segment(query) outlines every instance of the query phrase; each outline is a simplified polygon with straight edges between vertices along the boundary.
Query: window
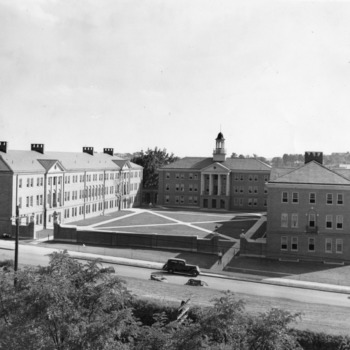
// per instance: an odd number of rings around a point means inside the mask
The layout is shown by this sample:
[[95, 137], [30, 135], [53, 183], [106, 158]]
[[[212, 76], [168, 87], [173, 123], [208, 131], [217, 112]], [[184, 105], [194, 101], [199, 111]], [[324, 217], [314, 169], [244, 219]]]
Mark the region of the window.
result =
[[336, 239], [336, 253], [338, 254], [342, 254], [343, 252], [343, 239]]
[[343, 216], [341, 215], [337, 215], [336, 218], [336, 229], [343, 229]]
[[22, 179], [19, 179], [19, 188], [22, 188]]
[[166, 178], [169, 179], [170, 177], [170, 173], [167, 172], [166, 174]]
[[177, 191], [179, 191], [179, 184], [176, 184], [175, 189]]
[[251, 186], [248, 187], [248, 192], [251, 193], [253, 192], [253, 187]]
[[330, 205], [333, 204], [333, 194], [329, 193], [326, 195], [326, 203]]
[[177, 180], [180, 176], [179, 173], [176, 173], [175, 177]]
[[291, 227], [294, 228], [298, 228], [298, 214], [296, 213], [292, 213], [291, 216]]
[[179, 202], [179, 196], [175, 196], [175, 203], [178, 204]]
[[251, 206], [252, 206], [253, 201], [252, 198], [248, 198], [248, 205]]
[[257, 195], [258, 191], [258, 187], [256, 186], [254, 186], [254, 193], [256, 193]]
[[282, 213], [281, 216], [281, 227], [288, 227], [288, 214], [286, 213]]
[[194, 180], [198, 180], [198, 174], [194, 174]]
[[310, 252], [314, 252], [315, 250], [315, 238], [309, 238], [308, 241], [308, 251]]
[[267, 182], [268, 182], [269, 178], [269, 175], [264, 175], [264, 181]]
[[189, 196], [188, 199], [188, 203], [191, 204], [192, 204], [192, 200], [193, 200], [192, 196]]
[[34, 183], [34, 179], [32, 177], [31, 179], [31, 187], [33, 187]]
[[258, 199], [257, 198], [253, 198], [253, 205], [256, 206], [258, 205]]
[[337, 196], [337, 204], [339, 205], [343, 205], [344, 202], [343, 195], [342, 193], [338, 193]]
[[[27, 187], [31, 186], [30, 185], [30, 180], [31, 179], [27, 178]], [[50, 179], [49, 178], [49, 180], [50, 180]], [[50, 185], [50, 182], [49, 183]]]
[[193, 184], [189, 184], [189, 191], [192, 192], [193, 190]]
[[234, 180], [238, 181], [239, 179], [239, 174], [234, 174]]
[[315, 204], [316, 202], [316, 193], [310, 193], [309, 196], [309, 203], [311, 204]]
[[234, 186], [234, 192], [237, 193], [239, 192], [239, 187], [238, 186]]
[[254, 175], [254, 181], [258, 181], [258, 175]]
[[189, 179], [193, 179], [193, 173], [189, 173]]
[[333, 216], [331, 215], [326, 215], [326, 229], [332, 229], [333, 225]]
[[288, 237], [286, 236], [282, 236], [281, 239], [281, 250], [288, 250]]
[[291, 250], [294, 251], [298, 251], [298, 237], [291, 237]]
[[37, 186], [40, 186], [40, 178], [38, 176], [37, 181]]
[[244, 175], [243, 174], [239, 174], [241, 182], [242, 181], [244, 181]]
[[197, 192], [198, 190], [198, 186], [196, 183], [194, 186], [194, 191]]
[[310, 213], [309, 216], [309, 227], [311, 228], [315, 228], [316, 226], [316, 214], [312, 213]]
[[299, 203], [299, 193], [297, 192], [293, 192], [292, 195], [292, 203]]
[[253, 181], [253, 175], [249, 174], [248, 176], [248, 180], [251, 181]]
[[180, 191], [184, 192], [185, 188], [184, 184], [180, 184]]
[[170, 190], [170, 185], [168, 184], [165, 185], [165, 190], [168, 191]]
[[288, 192], [282, 192], [282, 203], [288, 203]]
[[264, 205], [263, 203], [264, 207], [267, 207], [267, 199], [265, 197], [264, 201]]
[[197, 204], [198, 202], [198, 197], [196, 196], [194, 196], [193, 199], [194, 204]]
[[19, 201], [18, 202], [19, 208], [22, 208], [22, 197], [19, 197], [18, 199]]
[[31, 196], [30, 199], [30, 206], [33, 207], [33, 196]]
[[180, 196], [180, 203], [183, 204], [184, 202], [184, 196]]
[[184, 173], [181, 173], [180, 175], [181, 179], [184, 179]]
[[38, 194], [36, 197], [36, 204], [38, 207], [39, 203], [39, 198], [40, 198]]
[[332, 239], [330, 238], [326, 238], [325, 241], [325, 252], [328, 253], [332, 253]]

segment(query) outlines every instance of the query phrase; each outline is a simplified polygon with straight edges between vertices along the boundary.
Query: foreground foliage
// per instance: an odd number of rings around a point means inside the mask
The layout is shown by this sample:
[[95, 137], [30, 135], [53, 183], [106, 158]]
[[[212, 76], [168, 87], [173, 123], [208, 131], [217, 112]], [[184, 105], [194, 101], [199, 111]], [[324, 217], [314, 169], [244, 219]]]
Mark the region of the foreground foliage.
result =
[[[231, 349], [254, 350], [331, 349], [348, 349], [349, 339], [326, 339], [328, 348], [322, 346], [322, 338], [306, 332], [302, 336], [289, 328], [301, 316], [277, 309], [255, 316], [249, 315], [245, 310], [244, 302], [236, 299], [232, 293], [228, 291], [212, 301], [214, 306], [205, 308], [191, 308], [183, 322], [177, 322], [177, 309], [133, 298], [125, 286], [123, 281], [108, 270], [102, 269], [96, 261], [83, 264], [71, 258], [67, 253], [52, 253], [49, 266], [18, 270], [15, 287], [13, 270], [0, 272], [0, 349], [38, 349], [77, 350], [94, 349], [109, 350], [113, 349], [148, 350], [185, 350], [208, 349], [226, 350]], [[311, 345], [313, 341], [318, 344], [316, 348]]]

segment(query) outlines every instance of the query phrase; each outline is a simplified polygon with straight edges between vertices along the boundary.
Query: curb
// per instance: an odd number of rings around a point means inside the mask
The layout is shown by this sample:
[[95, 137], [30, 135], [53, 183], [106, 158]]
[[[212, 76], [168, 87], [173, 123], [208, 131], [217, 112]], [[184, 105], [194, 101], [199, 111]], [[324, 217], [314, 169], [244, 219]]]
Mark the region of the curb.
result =
[[[328, 292], [350, 294], [350, 286], [344, 286], [303, 281], [288, 279], [282, 279], [270, 278], [261, 280], [257, 280], [246, 278], [237, 277], [225, 274], [212, 273], [207, 270], [202, 270], [201, 276], [215, 277], [218, 278], [234, 280], [262, 284], [266, 284], [282, 286], [293, 288], [315, 290]], [[152, 269], [162, 270], [163, 263], [152, 262], [148, 261], [130, 259], [124, 258], [110, 257], [106, 258], [96, 257], [92, 254], [87, 255], [86, 253], [79, 253], [72, 251], [68, 251], [72, 258], [83, 260], [98, 260], [104, 263], [108, 263], [120, 265], [124, 265]]]

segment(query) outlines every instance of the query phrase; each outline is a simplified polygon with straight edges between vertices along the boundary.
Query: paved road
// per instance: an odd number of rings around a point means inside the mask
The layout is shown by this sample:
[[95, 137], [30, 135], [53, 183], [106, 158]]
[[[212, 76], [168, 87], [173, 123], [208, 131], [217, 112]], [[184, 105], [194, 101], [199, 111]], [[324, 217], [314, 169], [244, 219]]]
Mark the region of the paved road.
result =
[[[330, 306], [334, 306], [350, 308], [350, 301], [347, 294], [313, 290], [274, 285], [245, 281], [233, 280], [216, 277], [201, 276], [201, 279], [208, 283], [210, 289], [221, 290], [226, 290], [230, 289], [236, 293], [248, 295], [281, 299], [303, 303], [320, 304]], [[47, 265], [49, 261], [48, 254], [58, 249], [45, 248], [32, 245], [19, 245], [19, 264], [40, 265]], [[133, 277], [140, 279], [149, 279], [152, 270], [145, 268], [121, 265], [116, 265], [115, 268], [119, 276]], [[14, 259], [13, 243], [7, 245], [2, 243], [1, 247], [6, 247], [9, 249], [4, 249], [0, 247], [0, 260], [9, 259]], [[165, 274], [169, 282], [173, 284], [183, 285], [191, 277]], [[158, 274], [160, 271], [153, 270]]]

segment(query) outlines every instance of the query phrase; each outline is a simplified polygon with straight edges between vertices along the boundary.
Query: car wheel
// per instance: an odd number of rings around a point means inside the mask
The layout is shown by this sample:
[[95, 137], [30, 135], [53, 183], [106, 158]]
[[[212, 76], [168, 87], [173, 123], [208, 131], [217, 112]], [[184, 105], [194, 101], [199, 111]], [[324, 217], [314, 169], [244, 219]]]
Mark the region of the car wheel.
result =
[[171, 275], [172, 273], [173, 275], [174, 271], [173, 269], [169, 269], [168, 271]]
[[197, 272], [199, 271], [193, 271], [192, 274], [194, 277], [197, 277], [199, 273]]

